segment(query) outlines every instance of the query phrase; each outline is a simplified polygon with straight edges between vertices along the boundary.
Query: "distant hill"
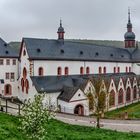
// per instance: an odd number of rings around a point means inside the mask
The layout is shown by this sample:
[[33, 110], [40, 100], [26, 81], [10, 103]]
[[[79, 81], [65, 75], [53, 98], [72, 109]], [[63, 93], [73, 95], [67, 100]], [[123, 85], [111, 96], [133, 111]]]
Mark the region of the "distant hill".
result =
[[81, 39], [67, 39], [68, 41], [77, 42], [89, 44], [101, 45], [106, 46], [119, 47], [123, 48], [124, 46], [124, 42], [122, 41], [108, 40], [95, 40]]
[[[81, 39], [65, 39], [68, 41], [74, 42], [78, 42], [87, 44], [91, 44], [100, 45], [107, 46], [118, 47], [123, 48], [124, 46], [124, 42], [122, 41], [108, 40], [95, 40]], [[9, 45], [17, 51], [19, 51], [20, 47], [20, 43], [22, 42], [10, 42]], [[138, 43], [138, 46], [140, 46], [140, 43]]]
[[19, 52], [20, 48], [20, 43], [22, 42], [10, 42], [9, 44], [11, 48], [15, 49], [16, 52]]

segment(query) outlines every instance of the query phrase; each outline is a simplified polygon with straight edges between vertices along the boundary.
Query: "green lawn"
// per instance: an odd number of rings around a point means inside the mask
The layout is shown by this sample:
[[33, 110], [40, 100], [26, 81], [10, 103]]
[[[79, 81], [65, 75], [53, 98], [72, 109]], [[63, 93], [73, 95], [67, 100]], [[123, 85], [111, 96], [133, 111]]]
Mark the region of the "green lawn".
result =
[[140, 119], [140, 102], [137, 103], [135, 103], [125, 107], [112, 111], [106, 113], [105, 116], [107, 118], [112, 118], [115, 119], [113, 118], [117, 119], [122, 118], [123, 115], [126, 111], [128, 114], [129, 119]]
[[23, 135], [21, 134], [17, 128], [19, 123], [18, 120], [18, 118], [16, 117], [1, 113], [0, 114], [0, 140], [27, 140], [27, 138]]
[[[46, 129], [48, 129], [48, 138], [45, 139], [48, 140], [126, 140], [124, 139], [131, 140], [139, 140], [140, 138], [140, 133], [123, 133], [114, 131], [99, 129], [101, 130], [97, 129], [94, 128], [81, 126], [69, 125], [52, 119], [48, 125], [46, 125]], [[21, 132], [17, 130], [18, 123], [18, 119], [19, 118], [15, 117], [1, 113], [0, 114], [0, 140], [28, 140]]]

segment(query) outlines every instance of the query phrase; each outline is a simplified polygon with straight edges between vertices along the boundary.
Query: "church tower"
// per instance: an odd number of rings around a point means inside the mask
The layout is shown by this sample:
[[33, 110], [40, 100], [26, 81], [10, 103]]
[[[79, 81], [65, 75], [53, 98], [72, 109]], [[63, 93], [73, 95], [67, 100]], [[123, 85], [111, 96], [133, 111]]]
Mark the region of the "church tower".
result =
[[132, 25], [130, 17], [130, 9], [128, 9], [128, 20], [127, 27], [127, 31], [124, 36], [125, 42], [125, 48], [134, 48], [135, 46], [135, 35], [132, 31]]
[[60, 27], [59, 27], [57, 32], [58, 36], [58, 40], [63, 41], [64, 41], [64, 34], [65, 32], [63, 27], [62, 26], [62, 20], [60, 20]]

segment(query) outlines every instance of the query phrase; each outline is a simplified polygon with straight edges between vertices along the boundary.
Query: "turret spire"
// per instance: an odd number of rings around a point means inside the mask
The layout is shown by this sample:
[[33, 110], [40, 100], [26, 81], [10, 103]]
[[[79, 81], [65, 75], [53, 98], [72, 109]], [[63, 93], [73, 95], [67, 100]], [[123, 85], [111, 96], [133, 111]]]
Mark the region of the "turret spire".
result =
[[62, 27], [62, 21], [60, 17], [60, 27]]
[[128, 8], [128, 19], [127, 28], [130, 33], [132, 30], [132, 26], [130, 16], [130, 8]]
[[135, 47], [135, 35], [132, 30], [132, 25], [130, 17], [130, 8], [128, 8], [128, 20], [127, 27], [127, 31], [124, 36], [125, 42], [125, 48], [131, 48]]
[[130, 8], [128, 8], [128, 23], [131, 23], [130, 16]]

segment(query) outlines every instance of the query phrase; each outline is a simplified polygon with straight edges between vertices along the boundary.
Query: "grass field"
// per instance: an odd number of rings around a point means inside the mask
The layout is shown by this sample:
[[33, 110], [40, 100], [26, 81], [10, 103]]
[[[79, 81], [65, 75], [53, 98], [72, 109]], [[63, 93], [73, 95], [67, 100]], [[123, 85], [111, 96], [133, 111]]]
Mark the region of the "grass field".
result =
[[[126, 140], [124, 139], [131, 140], [139, 140], [140, 138], [140, 133], [124, 133], [108, 130], [98, 129], [89, 127], [81, 126], [69, 125], [52, 119], [48, 125], [46, 125], [46, 130], [48, 130], [48, 137], [45, 139], [48, 140]], [[17, 117], [15, 117], [1, 113], [0, 114], [0, 140], [28, 140], [17, 128], [19, 123]]]
[[136, 103], [135, 103], [125, 107], [112, 111], [106, 113], [105, 116], [107, 118], [119, 119], [122, 115], [123, 114], [126, 112], [128, 113], [128, 118], [131, 119], [140, 119], [140, 102]]

